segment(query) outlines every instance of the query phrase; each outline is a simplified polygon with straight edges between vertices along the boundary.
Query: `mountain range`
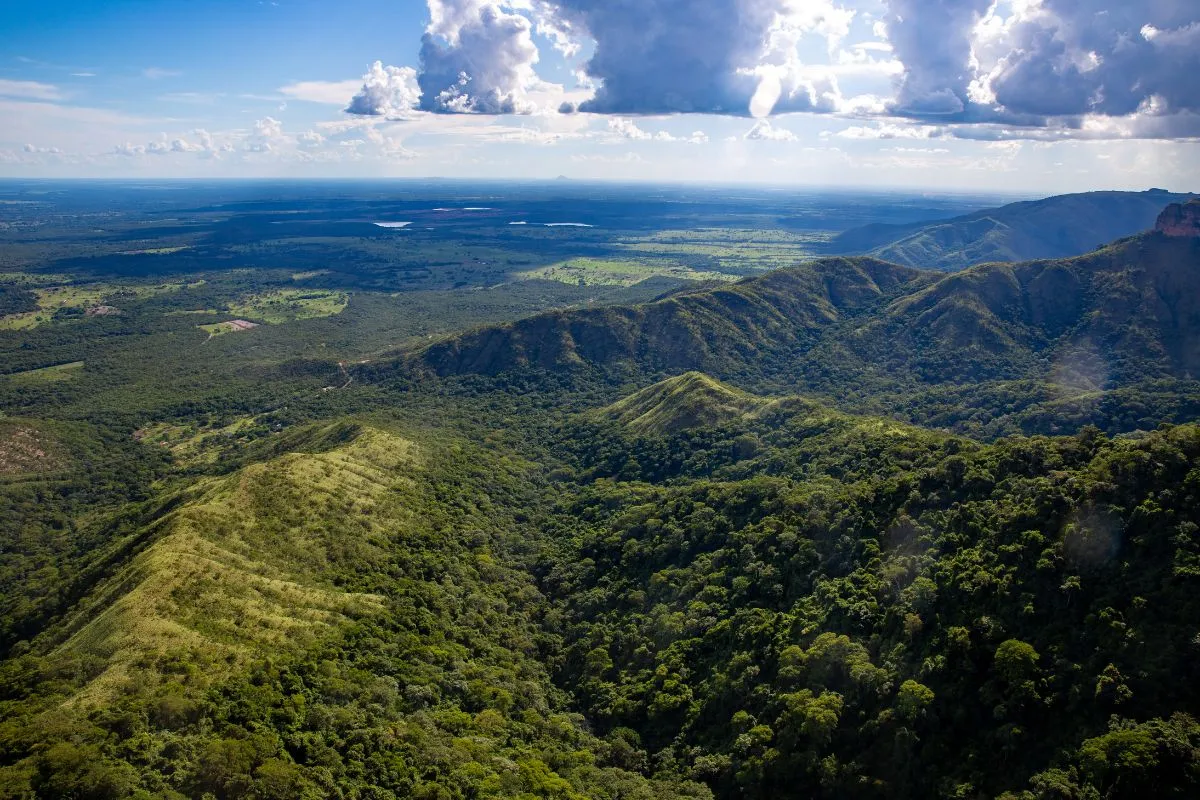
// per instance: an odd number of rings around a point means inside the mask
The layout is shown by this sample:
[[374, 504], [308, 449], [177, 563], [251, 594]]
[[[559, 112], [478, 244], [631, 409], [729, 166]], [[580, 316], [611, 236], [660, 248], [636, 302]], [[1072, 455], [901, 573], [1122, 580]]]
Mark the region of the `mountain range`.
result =
[[1165, 204], [1186, 202], [1192, 195], [1173, 194], [1160, 189], [1143, 192], [1090, 192], [1015, 203], [946, 220], [897, 225], [875, 224], [851, 229], [836, 236], [827, 247], [830, 253], [858, 255], [868, 254], [897, 264], [950, 271], [988, 262], [1016, 262], [1039, 259], [1058, 259], [1084, 254], [1108, 242], [1151, 228]]
[[[977, 265], [949, 274], [861, 256], [820, 258], [730, 284], [675, 289], [648, 302], [573, 307], [408, 344], [379, 358], [332, 362], [320, 346], [240, 388], [220, 380], [210, 361], [181, 362], [198, 393], [162, 409], [145, 394], [71, 394], [78, 361], [23, 377], [21, 414], [0, 417], [0, 799], [248, 800], [536, 798], [540, 800], [925, 800], [1129, 800], [1197, 797], [1200, 786], [1200, 289], [1200, 201], [1167, 205], [1148, 229], [1075, 257]], [[262, 327], [218, 337], [167, 327], [163, 338], [218, 357], [263, 346]], [[122, 317], [80, 323], [118, 326]]]
[[[1152, 231], [1120, 240], [1082, 256], [1010, 264], [988, 263], [950, 274], [895, 265], [869, 257], [820, 259], [726, 286], [679, 292], [646, 304], [551, 312], [454, 336], [401, 356], [394, 364], [417, 374], [493, 376], [531, 370], [614, 376], [660, 376], [694, 369], [753, 388], [820, 395], [854, 407], [856, 398], [869, 399], [861, 410], [885, 411], [925, 424], [946, 422], [939, 398], [971, 392], [970, 411], [952, 424], [965, 424], [968, 416], [996, 433], [1039, 429], [1040, 422], [1021, 422], [1020, 414], [1052, 404], [1093, 408], [1093, 421], [1115, 431], [1135, 429], [1154, 414], [1125, 414], [1112, 404], [1137, 410], [1147, 403], [1171, 418], [1193, 408], [1200, 369], [1200, 237]], [[1014, 381], [1026, 384], [1014, 399]]]

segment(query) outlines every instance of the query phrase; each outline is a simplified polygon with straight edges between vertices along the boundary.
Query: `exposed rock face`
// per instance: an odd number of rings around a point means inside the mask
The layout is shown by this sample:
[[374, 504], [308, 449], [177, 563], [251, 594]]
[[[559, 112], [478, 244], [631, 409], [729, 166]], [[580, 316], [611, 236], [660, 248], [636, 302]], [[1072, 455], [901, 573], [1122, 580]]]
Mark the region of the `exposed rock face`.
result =
[[1168, 236], [1175, 237], [1200, 238], [1200, 197], [1185, 204], [1172, 204], [1164, 210], [1157, 221], [1156, 230]]

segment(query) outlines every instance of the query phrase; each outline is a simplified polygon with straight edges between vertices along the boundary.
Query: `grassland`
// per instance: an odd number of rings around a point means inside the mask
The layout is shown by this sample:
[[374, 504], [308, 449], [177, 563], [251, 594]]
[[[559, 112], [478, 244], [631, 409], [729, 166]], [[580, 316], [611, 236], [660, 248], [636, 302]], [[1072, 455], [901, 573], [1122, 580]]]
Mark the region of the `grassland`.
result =
[[317, 639], [331, 626], [376, 612], [383, 600], [375, 595], [344, 591], [328, 582], [334, 563], [382, 561], [389, 538], [403, 531], [412, 514], [407, 501], [420, 460], [416, 444], [382, 430], [346, 428], [353, 440], [325, 453], [290, 453], [223, 478], [204, 480], [190, 488], [185, 502], [157, 523], [157, 540], [117, 574], [64, 624], [64, 641], [55, 652], [61, 657], [83, 656], [102, 661], [103, 669], [73, 701], [87, 706], [104, 703], [133, 685], [156, 681], [160, 662], [183, 660], [203, 668], [201, 682], [226, 674], [251, 657], [294, 650]]
[[225, 425], [194, 422], [185, 424], [160, 422], [145, 426], [133, 434], [139, 441], [159, 446], [171, 453], [176, 462], [186, 465], [209, 464], [216, 462], [224, 448], [246, 443], [252, 434], [265, 429], [266, 423], [254, 416], [245, 416]]
[[654, 260], [615, 260], [591, 258], [574, 258], [549, 266], [516, 273], [515, 277], [524, 280], [536, 279], [553, 280], [567, 284], [585, 286], [631, 286], [652, 277], [667, 277], [685, 280], [703, 281], [708, 280], [733, 280], [731, 276], [717, 272], [696, 270], [680, 264]]
[[77, 375], [86, 363], [81, 360], [67, 363], [15, 373], [3, 376], [8, 380], [18, 383], [27, 384], [41, 384], [56, 383], [69, 380]]
[[228, 311], [234, 315], [267, 324], [280, 324], [300, 320], [334, 316], [343, 312], [349, 303], [349, 295], [344, 292], [314, 290], [280, 289], [247, 296], [229, 304]]
[[[243, 324], [237, 324], [233, 321], [222, 322], [198, 325], [197, 328], [208, 333], [210, 338], [235, 333], [242, 333], [251, 328]], [[252, 327], [257, 327], [257, 324], [251, 323]]]
[[623, 237], [612, 245], [619, 251], [642, 254], [660, 258], [672, 258], [684, 264], [695, 264], [698, 260], [707, 262], [722, 272], [744, 275], [793, 265], [815, 254], [819, 246], [828, 241], [829, 235], [822, 233], [793, 233], [776, 230], [697, 229], [693, 230], [666, 230], [643, 236]]
[[[151, 297], [178, 292], [186, 288], [197, 288], [205, 285], [206, 281], [198, 280], [190, 283], [134, 284], [92, 283], [46, 286], [32, 289], [38, 296], [38, 310], [7, 315], [0, 318], [0, 330], [26, 330], [53, 322], [69, 320], [83, 315], [87, 309], [98, 305], [105, 301], [114, 302], [143, 300]], [[18, 273], [5, 273], [12, 276]]]

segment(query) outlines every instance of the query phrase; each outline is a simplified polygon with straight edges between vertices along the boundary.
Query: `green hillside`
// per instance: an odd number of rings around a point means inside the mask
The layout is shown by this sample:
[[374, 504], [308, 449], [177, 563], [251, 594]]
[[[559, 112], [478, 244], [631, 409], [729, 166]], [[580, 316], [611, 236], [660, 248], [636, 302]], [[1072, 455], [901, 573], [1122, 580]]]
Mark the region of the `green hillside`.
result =
[[[1200, 351], [1194, 343], [1200, 338], [1200, 240], [1145, 234], [1073, 259], [979, 266], [948, 276], [909, 270], [869, 259], [821, 260], [717, 289], [691, 291], [646, 305], [551, 313], [450, 338], [400, 360], [398, 370], [446, 376], [544, 374], [575, 375], [578, 383], [595, 374], [644, 382], [669, 373], [697, 369], [765, 394], [820, 396], [843, 408], [888, 413], [921, 424], [947, 427], [945, 398], [971, 391], [972, 402], [957, 402], [949, 425], [970, 433], [1049, 432], [1044, 423], [1047, 404], [1084, 404], [1067, 415], [1078, 424], [1096, 424], [1117, 433], [1165, 420], [1187, 421], [1200, 405]], [[375, 381], [387, 372], [373, 368], [364, 377]]]
[[547, 313], [502, 326], [486, 328], [431, 345], [418, 354], [419, 363], [442, 376], [465, 373], [496, 374], [516, 368], [568, 368], [590, 364], [631, 364], [665, 370], [714, 369], [752, 362], [762, 351], [775, 351], [812, 342], [819, 331], [846, 315], [856, 313], [924, 276], [917, 271], [871, 259], [825, 259], [797, 268], [780, 270], [726, 287], [679, 294], [645, 305]]
[[991, 447], [907, 427], [810, 411], [761, 421], [748, 418], [705, 435], [608, 432], [587, 423], [572, 438], [583, 469], [578, 494], [564, 493], [559, 507], [570, 567], [557, 567], [551, 586], [567, 599], [569, 630], [563, 674], [600, 730], [634, 729], [657, 761], [677, 764], [723, 797], [1091, 797], [1188, 796], [1200, 783], [1194, 628], [1197, 616], [1196, 515], [1200, 510], [1200, 429], [1183, 427], [1136, 440], [1110, 441], [1089, 431], [1067, 439], [1010, 439]]
[[379, 797], [527, 796], [532, 797], [708, 797], [704, 787], [671, 778], [656, 782], [621, 767], [621, 756], [570, 713], [542, 658], [553, 653], [557, 638], [542, 622], [549, 609], [512, 547], [527, 531], [531, 499], [526, 465], [441, 437], [418, 443], [385, 427], [342, 423], [289, 437], [303, 451], [281, 453], [222, 477], [199, 479], [148, 524], [143, 548], [0, 670], [0, 797], [328, 797], [330, 792]]
[[612, 420], [633, 431], [640, 433], [672, 433], [683, 430], [707, 427], [727, 423], [764, 408], [770, 401], [735, 389], [698, 372], [690, 372], [646, 388], [599, 411], [597, 416]]
[[1097, 192], [1059, 196], [1035, 201], [1021, 202], [944, 221], [906, 225], [871, 225], [847, 231], [832, 239], [830, 253], [869, 254], [891, 262], [917, 267], [952, 271], [987, 262], [1017, 262], [1030, 260], [1064, 258], [1084, 254], [1107, 242], [1154, 228], [1156, 218], [1166, 204], [1184, 202], [1191, 195], [1178, 195], [1159, 190], [1146, 192]]
[[[0, 334], [0, 800], [775, 800], [1134, 800], [1200, 795], [1200, 244], [1187, 206], [1157, 232], [1134, 235], [1075, 257], [976, 265], [948, 275], [861, 256], [802, 260], [800, 248], [772, 252], [792, 265], [741, 280], [681, 287], [660, 281], [617, 290], [542, 281], [416, 293], [396, 284], [398, 230], [362, 240], [378, 250], [349, 284], [309, 261], [185, 276], [170, 293], [74, 286], [70, 275], [32, 273], [18, 285], [93, 294], [121, 313], [56, 313], [37, 326]], [[481, 269], [492, 276], [539, 266], [502, 249], [475, 250], [414, 224], [410, 259], [438, 286]], [[233, 336], [208, 337], [195, 326], [223, 321], [214, 311], [277, 298], [340, 300], [320, 313], [282, 312]], [[554, 264], [579, 256], [614, 233], [552, 227]], [[152, 273], [149, 259], [203, 258], [196, 248], [150, 255], [155, 238], [121, 243]], [[259, 229], [310, 224], [262, 218], [227, 227], [235, 242]], [[362, 232], [337, 203], [316, 230]], [[719, 246], [713, 234], [660, 237], [669, 247]], [[5, 302], [20, 310], [30, 298], [14, 290]], [[983, 221], [977, 242], [1003, 229]]]
[[1195, 643], [1199, 596], [1200, 428], [1184, 426], [1117, 440], [1090, 429], [1063, 438], [1011, 438], [990, 445], [877, 417], [846, 414], [805, 399], [757, 397], [689, 372], [589, 411], [546, 410], [536, 395], [495, 393], [446, 401], [397, 393], [419, 424], [380, 414], [307, 425], [249, 440], [226, 454], [231, 469], [182, 449], [119, 558], [72, 605], [0, 664], [0, 797], [442, 798], [1029, 797], [1186, 797], [1200, 787], [1200, 700]]

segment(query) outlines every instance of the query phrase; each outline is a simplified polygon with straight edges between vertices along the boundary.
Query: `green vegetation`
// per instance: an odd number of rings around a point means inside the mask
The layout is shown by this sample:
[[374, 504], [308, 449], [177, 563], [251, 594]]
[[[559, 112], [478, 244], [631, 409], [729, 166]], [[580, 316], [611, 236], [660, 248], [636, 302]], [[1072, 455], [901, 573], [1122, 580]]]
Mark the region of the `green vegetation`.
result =
[[[1110, 800], [1200, 795], [1200, 426], [1199, 243], [1145, 234], [1071, 260], [973, 267], [951, 276], [867, 258], [804, 259], [830, 237], [825, 217], [800, 214], [790, 195], [746, 211], [678, 196], [668, 212], [565, 200], [521, 200], [531, 225], [508, 227], [506, 212], [433, 212], [423, 200], [385, 198], [378, 208], [335, 196], [306, 205], [215, 198], [162, 216], [161, 199], [147, 200], [144, 217], [19, 217], [1, 249], [0, 312], [50, 323], [0, 331], [0, 798], [263, 800], [267, 798], [637, 800], [755, 798]], [[538, 218], [587, 221], [596, 228], [540, 228]], [[238, 318], [258, 325], [247, 335], [216, 335]], [[409, 229], [384, 230], [370, 219], [414, 219]], [[443, 206], [501, 206], [484, 195]]]
[[697, 230], [667, 230], [644, 236], [621, 238], [616, 245], [622, 252], [652, 257], [675, 259], [698, 270], [707, 265], [709, 271], [735, 276], [748, 275], [791, 266], [827, 249], [829, 245], [830, 235], [823, 233], [706, 228]]
[[652, 277], [659, 276], [688, 281], [734, 280], [732, 276], [718, 272], [702, 272], [680, 265], [667, 262], [641, 261], [623, 261], [583, 258], [576, 258], [556, 264], [515, 274], [520, 279], [544, 279], [586, 286], [603, 285], [630, 286]]
[[[1045, 796], [1043, 786], [1057, 781], [1061, 796], [1135, 797], [1150, 787], [1184, 796], [1200, 785], [1200, 767], [1190, 753], [1197, 742], [1196, 697], [1188, 687], [1197, 574], [1189, 565], [1195, 546], [1200, 430], [1190, 427], [1156, 433], [1142, 440], [1108, 441], [1093, 430], [1071, 439], [1011, 439], [989, 447], [904, 426], [831, 414], [810, 406], [697, 431], [636, 433], [591, 422], [569, 432], [579, 491], [560, 490], [558, 541], [568, 542], [562, 559], [546, 567], [551, 593], [567, 598], [568, 648], [561, 680], [574, 687], [599, 730], [636, 730], [653, 763], [668, 763], [713, 787], [718, 796], [947, 797]], [[1142, 747], [1142, 756], [1125, 759], [1125, 746]]]
[[51, 383], [69, 380], [73, 377], [77, 371], [82, 369], [86, 364], [82, 361], [75, 361], [12, 374], [5, 377], [15, 383], [34, 384]]
[[293, 321], [331, 316], [341, 313], [350, 302], [346, 293], [279, 289], [268, 293], [240, 298], [228, 306], [228, 311], [232, 314], [268, 324], [280, 324]]
[[1077, 259], [980, 266], [948, 276], [904, 268], [871, 259], [823, 259], [719, 288], [679, 292], [642, 306], [549, 313], [436, 343], [400, 363], [400, 370], [425, 369], [441, 375], [502, 375], [531, 366], [591, 380], [597, 371], [617, 381], [632, 375], [650, 377], [696, 369], [759, 391], [791, 395], [798, 390], [850, 411], [891, 414], [930, 427], [951, 428], [987, 439], [1011, 433], [1058, 433], [1093, 424], [1113, 433], [1155, 428], [1159, 422], [1193, 420], [1200, 411], [1200, 352], [1190, 343], [1199, 338], [1200, 243], [1152, 235], [1130, 238]]
[[1097, 192], [1059, 196], [1036, 201], [1021, 202], [944, 221], [903, 225], [869, 225], [839, 234], [829, 244], [829, 251], [840, 253], [867, 253], [899, 264], [952, 271], [983, 263], [1065, 258], [1086, 253], [1117, 237], [1127, 237], [1152, 228], [1159, 213], [1170, 203], [1186, 202], [1187, 197], [1158, 190], [1140, 193], [1120, 192]]
[[154, 795], [320, 797], [337, 790], [383, 796], [708, 797], [701, 784], [673, 779], [650, 780], [623, 766], [629, 747], [619, 738], [611, 746], [586, 731], [536, 658], [556, 641], [541, 625], [545, 602], [526, 573], [512, 566], [520, 533], [531, 531], [520, 509], [530, 497], [521, 464], [449, 441], [418, 444], [380, 428], [343, 424], [296, 432], [282, 446], [305, 449], [246, 466], [228, 477], [200, 482], [147, 521], [153, 543], [95, 588], [92, 597], [45, 634], [44, 654], [24, 656], [7, 664], [0, 792], [52, 797], [66, 784], [95, 796], [122, 797], [137, 789]]
[[684, 375], [656, 384], [600, 410], [597, 417], [611, 420], [635, 432], [669, 434], [682, 430], [728, 424], [770, 405], [769, 401], [748, 394], [718, 382], [701, 373], [691, 372]]

